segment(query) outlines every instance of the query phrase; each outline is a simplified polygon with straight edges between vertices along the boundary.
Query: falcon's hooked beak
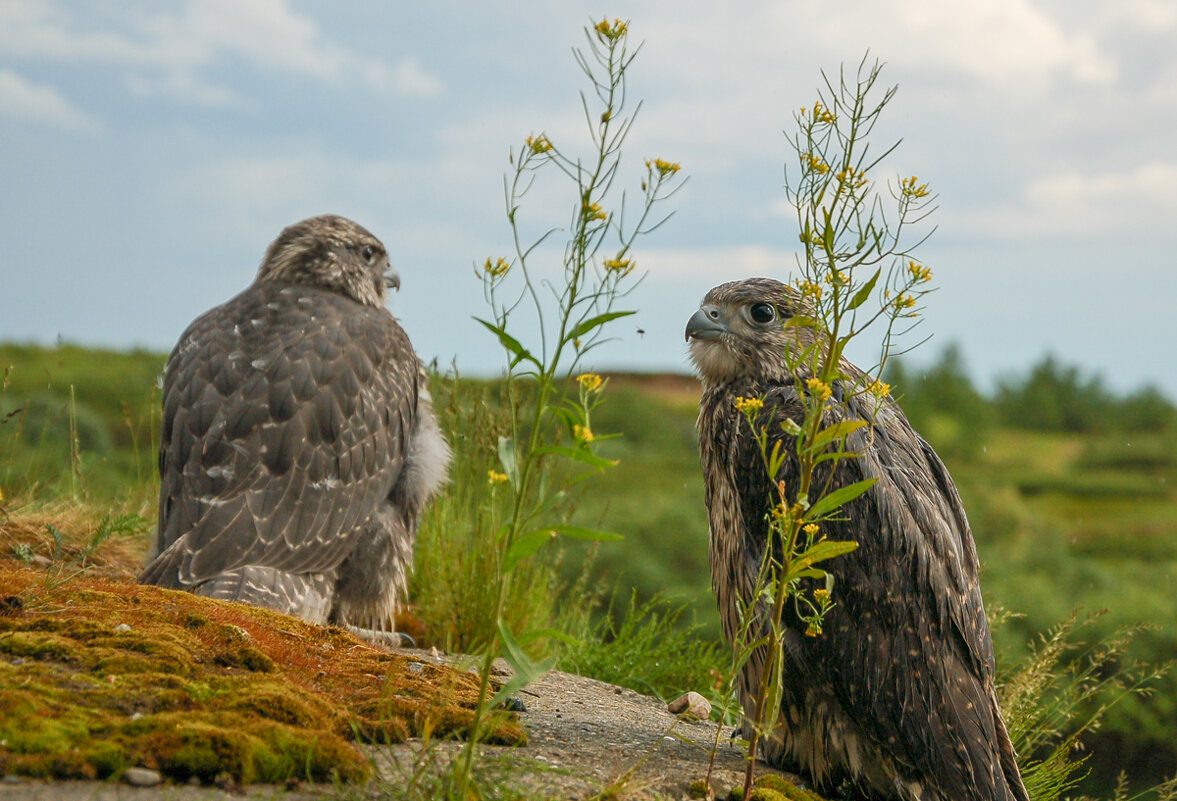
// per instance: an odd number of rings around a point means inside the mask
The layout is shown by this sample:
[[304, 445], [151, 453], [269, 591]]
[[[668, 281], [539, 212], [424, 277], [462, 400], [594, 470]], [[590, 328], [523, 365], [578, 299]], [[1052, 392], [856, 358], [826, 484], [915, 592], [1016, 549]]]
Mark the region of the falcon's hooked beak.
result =
[[399, 274], [393, 266], [389, 263], [383, 275], [385, 287], [398, 290], [399, 292], [400, 284], [400, 278]]
[[705, 340], [714, 339], [729, 331], [725, 317], [717, 306], [708, 304], [701, 307], [689, 320], [686, 327], [685, 336], [687, 341], [694, 339]]

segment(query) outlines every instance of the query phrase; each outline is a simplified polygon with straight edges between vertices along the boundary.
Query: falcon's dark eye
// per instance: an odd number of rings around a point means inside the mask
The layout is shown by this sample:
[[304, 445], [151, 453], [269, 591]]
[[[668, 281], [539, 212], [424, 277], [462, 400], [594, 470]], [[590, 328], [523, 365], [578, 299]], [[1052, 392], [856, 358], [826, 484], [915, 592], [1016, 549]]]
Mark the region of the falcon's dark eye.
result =
[[372, 262], [376, 254], [375, 249], [370, 245], [366, 245], [361, 249], [360, 254], [365, 261]]
[[749, 310], [749, 315], [752, 320], [759, 324], [764, 324], [769, 323], [776, 319], [776, 311], [775, 307], [768, 303], [756, 303], [751, 306]]

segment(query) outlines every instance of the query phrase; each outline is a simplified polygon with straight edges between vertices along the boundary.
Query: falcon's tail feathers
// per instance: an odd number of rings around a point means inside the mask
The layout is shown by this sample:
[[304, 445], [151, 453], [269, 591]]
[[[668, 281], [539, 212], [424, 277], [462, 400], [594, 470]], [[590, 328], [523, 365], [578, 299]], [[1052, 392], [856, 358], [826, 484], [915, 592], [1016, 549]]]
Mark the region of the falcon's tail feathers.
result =
[[221, 573], [211, 579], [192, 588], [195, 593], [208, 597], [244, 603], [296, 616], [313, 623], [322, 624], [327, 621], [332, 601], [333, 578], [322, 574], [294, 574], [267, 567], [247, 566]]
[[157, 555], [147, 564], [138, 578], [138, 583], [158, 586], [170, 589], [184, 590], [189, 588], [180, 582], [179, 575], [180, 564], [187, 551], [183, 540], [177, 540], [169, 547]]

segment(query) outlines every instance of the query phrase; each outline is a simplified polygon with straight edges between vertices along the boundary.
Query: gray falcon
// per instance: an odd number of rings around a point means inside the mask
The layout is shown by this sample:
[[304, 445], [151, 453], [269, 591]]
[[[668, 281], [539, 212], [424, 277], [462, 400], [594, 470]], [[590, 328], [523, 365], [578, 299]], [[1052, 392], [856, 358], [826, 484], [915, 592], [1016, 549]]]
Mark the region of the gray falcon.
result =
[[404, 331], [384, 305], [387, 287], [400, 288], [382, 242], [361, 226], [340, 216], [324, 215], [292, 224], [269, 246], [251, 287], [197, 318], [182, 335], [165, 366], [159, 470], [161, 480], [158, 535], [154, 555], [139, 578], [140, 582], [271, 608], [318, 623], [335, 623], [391, 633], [394, 614], [405, 589], [419, 514], [444, 481], [451, 453], [433, 415], [426, 374]]
[[[856, 540], [858, 548], [823, 565], [836, 577], [834, 603], [818, 636], [808, 636], [797, 610], [787, 608], [780, 721], [764, 742], [763, 756], [771, 764], [808, 775], [820, 789], [830, 790], [847, 781], [872, 797], [908, 801], [1026, 801], [1027, 797], [994, 690], [994, 657], [980, 590], [976, 551], [960, 497], [943, 463], [889, 398], [878, 404], [847, 387], [865, 376], [845, 360], [840, 367], [851, 379], [832, 387], [836, 402], [827, 408], [824, 426], [846, 419], [870, 422], [849, 436], [848, 448], [861, 456], [820, 465], [814, 486], [823, 487], [835, 463], [830, 491], [872, 477], [878, 483], [842, 508], [839, 520], [821, 524], [830, 540]], [[789, 421], [802, 422], [806, 375], [792, 375], [785, 352], [813, 341], [812, 329], [782, 325], [802, 309], [800, 294], [778, 281], [759, 277], [712, 288], [688, 323], [685, 334], [703, 386], [698, 425], [711, 534], [710, 564], [725, 637], [732, 641], [738, 630], [740, 609], [764, 609], [752, 595], [760, 565], [769, 546], [779, 555], [780, 542], [769, 542], [767, 518], [781, 481], [794, 504], [800, 467]], [[734, 403], [740, 397], [763, 400], [756, 423], [787, 456], [777, 475], [769, 476], [750, 425]], [[746, 662], [737, 685], [746, 716], [750, 716], [766, 664], [764, 647]]]

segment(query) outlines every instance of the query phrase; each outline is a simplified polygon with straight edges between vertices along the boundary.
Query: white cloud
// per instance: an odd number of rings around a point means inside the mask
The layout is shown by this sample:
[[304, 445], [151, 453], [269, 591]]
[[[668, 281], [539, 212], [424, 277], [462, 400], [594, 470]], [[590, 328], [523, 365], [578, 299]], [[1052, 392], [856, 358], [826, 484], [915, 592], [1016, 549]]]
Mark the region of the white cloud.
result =
[[13, 118], [34, 121], [74, 130], [89, 131], [98, 127], [96, 121], [68, 100], [54, 86], [33, 84], [12, 69], [0, 68], [0, 113]]
[[390, 70], [383, 62], [369, 61], [364, 65], [364, 73], [367, 80], [374, 87], [391, 89], [398, 94], [409, 96], [433, 97], [442, 93], [443, 86], [439, 79], [424, 69], [418, 61], [411, 57], [404, 57]]
[[[929, 0], [904, 0], [873, 16], [868, 34], [877, 52], [934, 69], [953, 68], [983, 82], [1008, 86], [1039, 83], [1054, 74], [1062, 74], [1079, 83], [1108, 84], [1116, 75], [1115, 63], [1101, 51], [1088, 33], [1067, 33], [1057, 21], [1028, 0], [970, 0], [948, 4]], [[824, 34], [830, 44], [860, 34], [857, 21], [865, 16], [876, 4], [860, 1], [862, 15], [851, 12], [834, 16]]]
[[326, 40], [313, 17], [295, 12], [285, 0], [191, 0], [180, 9], [149, 3], [138, 8], [127, 8], [116, 21], [102, 18], [103, 31], [91, 20], [81, 20], [76, 7], [65, 7], [46, 0], [0, 0], [0, 56], [104, 63], [136, 70], [127, 83], [137, 94], [171, 96], [207, 105], [222, 105], [232, 100], [233, 94], [200, 76], [198, 71], [212, 68], [228, 57], [241, 58], [260, 69], [302, 75], [329, 82], [356, 80], [375, 88], [406, 95], [435, 95], [441, 92], [441, 82], [410, 58], [391, 67], [378, 58], [362, 57], [350, 49]]
[[1130, 170], [1094, 173], [1076, 170], [1048, 174], [1028, 181], [1017, 202], [974, 212], [957, 212], [953, 214], [954, 226], [985, 236], [1031, 240], [1063, 235], [1083, 239], [1143, 232], [1147, 233], [1170, 230], [1172, 221], [1177, 214], [1177, 163], [1154, 161]]
[[733, 245], [705, 248], [677, 249], [651, 249], [641, 248], [634, 251], [638, 270], [648, 271], [651, 277], [657, 279], [709, 279], [714, 283], [756, 276], [784, 278], [796, 268], [795, 254], [785, 250], [755, 245]]
[[202, 106], [215, 107], [223, 107], [237, 104], [241, 101], [233, 92], [225, 88], [212, 85], [200, 79], [192, 69], [176, 69], [166, 72], [146, 74], [132, 74], [127, 76], [126, 85], [136, 96], [145, 98], [160, 96], [195, 103]]

